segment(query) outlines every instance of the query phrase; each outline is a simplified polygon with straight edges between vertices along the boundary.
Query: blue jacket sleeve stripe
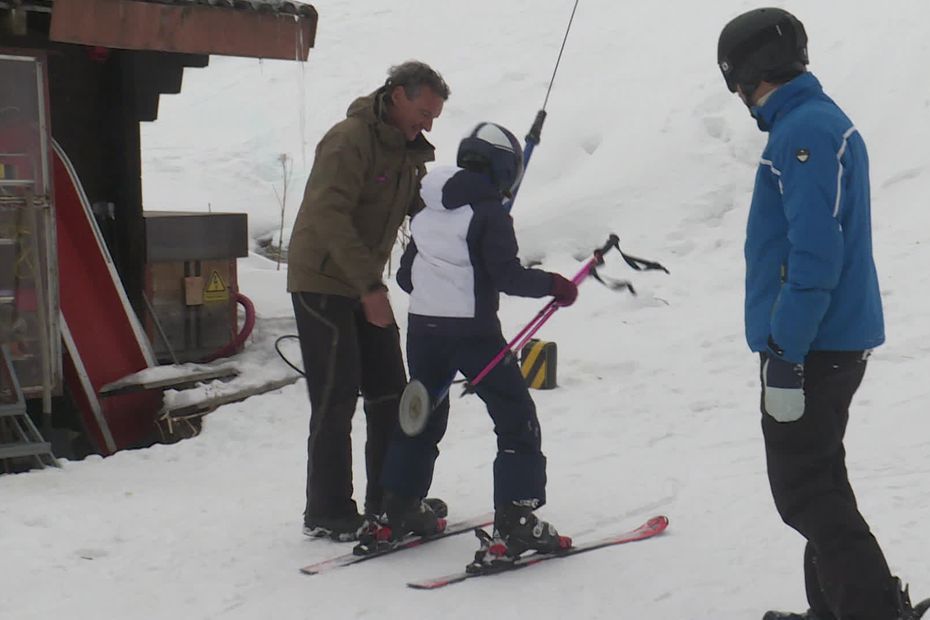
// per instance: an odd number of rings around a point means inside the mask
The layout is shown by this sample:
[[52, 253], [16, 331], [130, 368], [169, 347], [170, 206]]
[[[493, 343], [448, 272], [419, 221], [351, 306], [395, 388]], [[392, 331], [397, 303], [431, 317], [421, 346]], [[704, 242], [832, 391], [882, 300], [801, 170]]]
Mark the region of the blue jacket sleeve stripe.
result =
[[838, 217], [840, 208], [842, 192], [842, 180], [844, 169], [842, 159], [847, 147], [849, 138], [849, 137], [858, 130], [853, 126], [848, 129], [843, 135], [843, 142], [837, 154], [838, 169], [837, 174], [837, 182], [836, 199], [833, 214], [834, 218]]
[[784, 195], [784, 187], [782, 181], [781, 175], [782, 175], [781, 171], [777, 169], [772, 161], [762, 158], [764, 159], [760, 159], [760, 163], [765, 166], [769, 167], [772, 173], [777, 179], [780, 193]]

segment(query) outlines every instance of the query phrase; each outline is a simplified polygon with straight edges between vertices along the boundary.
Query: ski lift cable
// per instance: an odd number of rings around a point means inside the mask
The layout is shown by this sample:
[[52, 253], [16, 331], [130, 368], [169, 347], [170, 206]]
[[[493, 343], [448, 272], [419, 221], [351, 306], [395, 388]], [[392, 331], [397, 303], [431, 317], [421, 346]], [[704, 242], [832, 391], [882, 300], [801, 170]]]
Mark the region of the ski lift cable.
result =
[[575, 0], [573, 8], [563, 39], [561, 46], [553, 72], [546, 94], [542, 108], [545, 111], [548, 101], [561, 60], [576, 11], [578, 6], [579, 0]]
[[[538, 111], [533, 123], [525, 138], [524, 155], [523, 153], [524, 175], [528, 166], [535, 147], [541, 141], [541, 131], [547, 115], [546, 108], [560, 64], [566, 44], [580, 0], [575, 0], [572, 11], [563, 39], [548, 87], [542, 108]], [[519, 184], [512, 192], [505, 204], [507, 212], [511, 210], [520, 186]]]

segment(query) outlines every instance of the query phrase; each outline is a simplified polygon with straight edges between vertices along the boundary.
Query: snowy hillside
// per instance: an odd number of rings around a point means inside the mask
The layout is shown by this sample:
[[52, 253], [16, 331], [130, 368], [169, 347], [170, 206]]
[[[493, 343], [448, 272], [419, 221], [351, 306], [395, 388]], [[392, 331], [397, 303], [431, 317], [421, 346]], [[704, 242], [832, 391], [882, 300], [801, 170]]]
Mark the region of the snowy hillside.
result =
[[[299, 566], [347, 551], [348, 546], [301, 537], [308, 404], [303, 381], [272, 394], [222, 408], [206, 418], [203, 435], [178, 444], [66, 464], [63, 469], [0, 478], [0, 618], [412, 618], [605, 618], [664, 620], [747, 620], [771, 608], [804, 609], [800, 538], [780, 522], [768, 491], [758, 409], [758, 367], [742, 336], [743, 237], [754, 172], [765, 137], [724, 84], [715, 64], [717, 34], [727, 19], [758, 5], [742, 0], [628, 2], [581, 0], [548, 108], [549, 118], [514, 210], [523, 257], [567, 274], [612, 231], [629, 253], [662, 261], [672, 274], [634, 274], [614, 257], [604, 274], [633, 280], [640, 296], [616, 294], [588, 281], [574, 307], [558, 312], [539, 335], [559, 345], [559, 390], [535, 393], [549, 466], [549, 503], [540, 514], [579, 540], [637, 525], [653, 514], [668, 514], [671, 528], [660, 538], [428, 593], [405, 589], [405, 582], [458, 570], [470, 559], [476, 542], [467, 535], [335, 573], [311, 577], [298, 573]], [[146, 208], [248, 212], [253, 239], [277, 234], [281, 153], [296, 163], [288, 198], [287, 226], [293, 222], [316, 142], [356, 96], [376, 89], [390, 64], [418, 57], [442, 72], [453, 92], [430, 137], [440, 162], [452, 162], [458, 139], [480, 120], [500, 122], [522, 136], [542, 102], [572, 5], [571, 0], [439, 2], [427, 0], [318, 0], [321, 25], [308, 64], [211, 58], [210, 68], [186, 71], [182, 95], [162, 98], [159, 121], [143, 127]], [[813, 3], [771, 3], [795, 11], [810, 33], [811, 69], [855, 121], [871, 152], [875, 252], [884, 299], [888, 342], [875, 353], [852, 409], [847, 442], [849, 471], [859, 502], [895, 572], [911, 582], [915, 597], [930, 596], [930, 450], [927, 446], [930, 356], [930, 96], [929, 5], [923, 0], [895, 0], [894, 5], [824, 1]], [[432, 491], [450, 504], [453, 519], [491, 510], [491, 422], [477, 397], [455, 400]], [[279, 376], [288, 372], [271, 349], [276, 336], [295, 331], [282, 271], [257, 255], [240, 262], [240, 286], [257, 304], [260, 320], [243, 362], [252, 373]], [[541, 301], [504, 299], [501, 317], [510, 335], [531, 318]], [[356, 490], [365, 487], [361, 449], [356, 449]], [[400, 318], [406, 309], [406, 296], [394, 286], [391, 295]], [[365, 441], [361, 410], [353, 428], [357, 448]]]

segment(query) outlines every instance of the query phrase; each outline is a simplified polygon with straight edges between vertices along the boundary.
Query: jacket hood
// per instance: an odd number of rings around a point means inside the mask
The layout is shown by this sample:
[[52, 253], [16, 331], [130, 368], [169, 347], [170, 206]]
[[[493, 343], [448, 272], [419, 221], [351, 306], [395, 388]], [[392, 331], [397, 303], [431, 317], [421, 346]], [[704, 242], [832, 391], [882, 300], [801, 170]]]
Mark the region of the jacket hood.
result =
[[444, 210], [452, 210], [463, 206], [486, 202], [501, 202], [500, 193], [485, 175], [463, 169], [456, 166], [443, 165], [435, 167], [422, 179], [421, 194], [427, 209]]

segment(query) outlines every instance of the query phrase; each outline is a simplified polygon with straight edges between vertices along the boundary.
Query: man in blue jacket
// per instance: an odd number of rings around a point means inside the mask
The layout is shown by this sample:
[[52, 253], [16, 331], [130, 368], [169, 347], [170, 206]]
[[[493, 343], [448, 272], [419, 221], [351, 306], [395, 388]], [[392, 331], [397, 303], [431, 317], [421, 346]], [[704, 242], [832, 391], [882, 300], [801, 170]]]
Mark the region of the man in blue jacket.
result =
[[718, 63], [730, 90], [738, 94], [769, 139], [758, 167], [747, 227], [745, 320], [748, 345], [761, 357], [762, 419], [769, 478], [775, 504], [783, 520], [807, 539], [804, 564], [809, 611], [801, 614], [768, 612], [763, 620], [912, 620], [923, 612], [912, 608], [898, 578], [892, 577], [882, 551], [859, 510], [847, 476], [843, 441], [850, 403], [864, 375], [869, 351], [884, 342], [882, 306], [871, 241], [869, 165], [865, 143], [853, 123], [825, 93], [815, 76], [807, 71], [807, 37], [801, 22], [784, 10], [768, 8], [746, 12], [725, 25], [718, 42]]
[[[423, 499], [431, 484], [438, 443], [445, 433], [449, 410], [448, 395], [439, 396], [460, 370], [470, 381], [506, 346], [497, 314], [500, 293], [537, 298], [552, 295], [562, 306], [573, 303], [578, 292], [575, 284], [560, 275], [521, 266], [512, 221], [501, 201], [519, 184], [523, 170], [522, 148], [511, 132], [493, 123], [481, 123], [460, 144], [456, 166], [437, 166], [424, 177], [421, 193], [425, 207], [411, 222], [412, 239], [403, 256], [397, 278], [402, 288], [410, 294], [407, 358], [411, 378], [420, 381], [434, 397], [442, 397], [422, 433], [410, 438], [397, 428], [387, 454], [382, 477], [388, 523], [395, 538], [407, 533], [430, 534], [443, 527]], [[554, 551], [570, 543], [551, 526], [532, 512], [546, 502], [546, 460], [541, 448], [541, 434], [535, 407], [515, 358], [510, 354], [474, 387], [494, 421], [498, 450], [494, 465], [495, 532], [513, 557], [528, 549]]]

